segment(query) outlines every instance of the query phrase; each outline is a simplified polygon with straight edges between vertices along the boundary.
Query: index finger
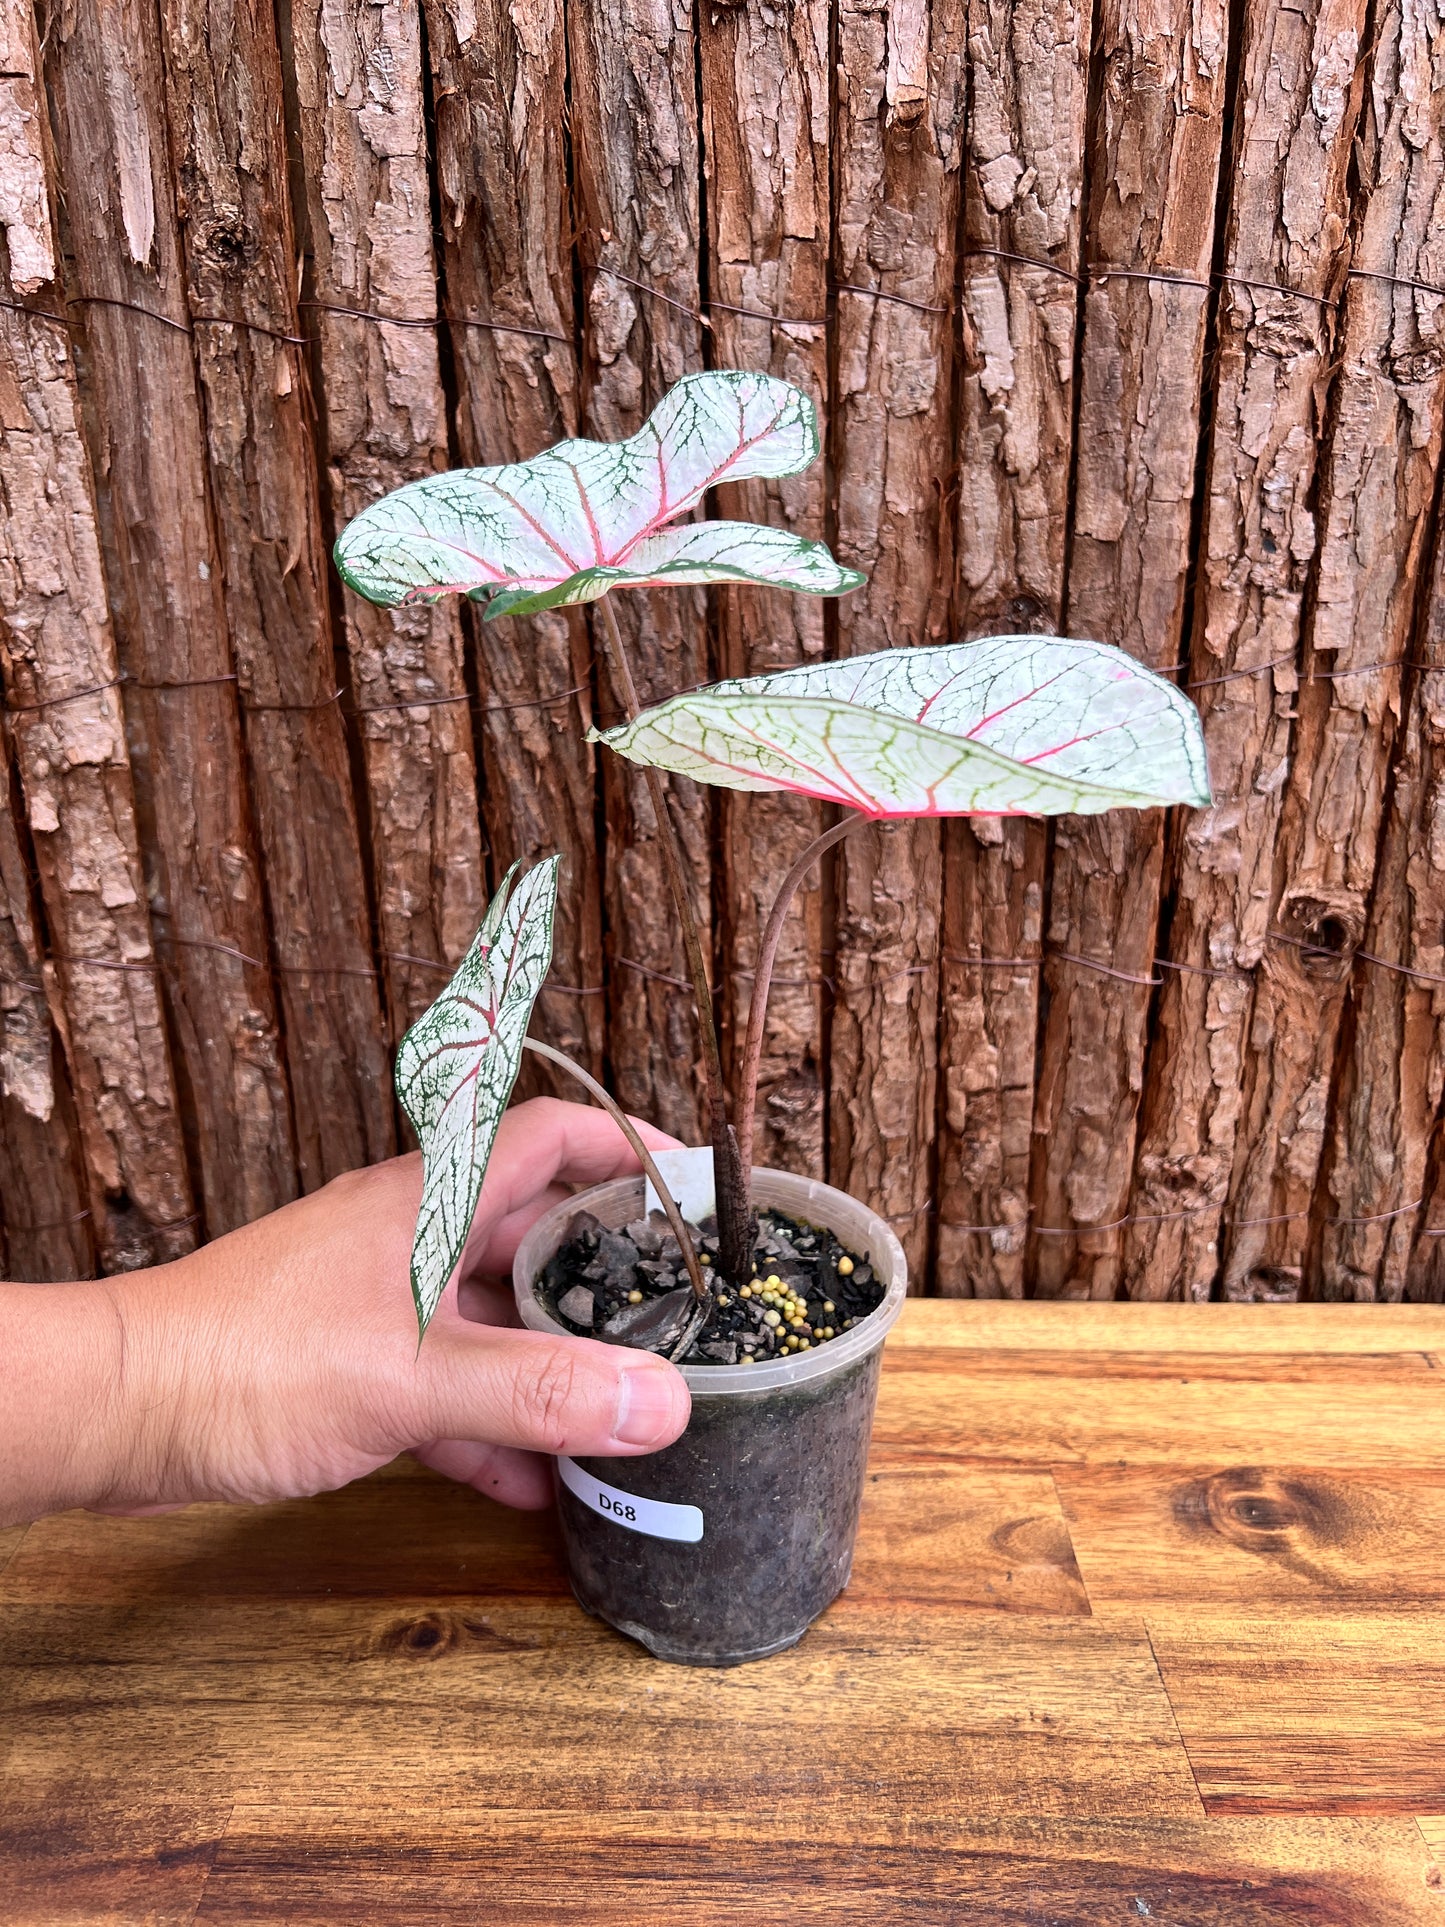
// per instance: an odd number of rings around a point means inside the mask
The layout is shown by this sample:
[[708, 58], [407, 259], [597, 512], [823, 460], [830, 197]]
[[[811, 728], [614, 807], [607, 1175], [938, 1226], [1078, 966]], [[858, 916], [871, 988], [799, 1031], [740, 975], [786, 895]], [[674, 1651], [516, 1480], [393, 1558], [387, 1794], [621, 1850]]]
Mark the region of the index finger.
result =
[[[612, 1119], [600, 1108], [537, 1097], [507, 1111], [499, 1127], [473, 1228], [473, 1239], [483, 1243], [500, 1220], [525, 1207], [555, 1183], [590, 1184], [637, 1173], [640, 1167], [634, 1152]], [[677, 1139], [651, 1125], [633, 1120], [648, 1149], [681, 1148]]]

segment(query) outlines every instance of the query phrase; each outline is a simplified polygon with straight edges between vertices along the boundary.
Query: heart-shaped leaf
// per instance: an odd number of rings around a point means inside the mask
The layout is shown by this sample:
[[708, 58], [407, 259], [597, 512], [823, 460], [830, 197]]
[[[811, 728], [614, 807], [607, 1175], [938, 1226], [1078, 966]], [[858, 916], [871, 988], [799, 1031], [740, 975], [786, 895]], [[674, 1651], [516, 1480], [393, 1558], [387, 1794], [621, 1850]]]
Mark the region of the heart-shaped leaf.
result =
[[499, 1123], [515, 1082], [532, 1009], [551, 962], [559, 857], [540, 862], [511, 889], [519, 865], [513, 864], [488, 907], [477, 935], [446, 990], [405, 1035], [396, 1057], [396, 1092], [419, 1139], [423, 1157], [423, 1190], [412, 1251], [411, 1285], [423, 1335], [465, 1246]]
[[609, 731], [590, 734], [630, 759], [734, 790], [797, 791], [873, 817], [1084, 813], [1211, 800], [1198, 712], [1179, 689], [1110, 645], [1027, 634], [880, 653], [717, 684], [672, 699]]
[[616, 586], [675, 585], [739, 580], [834, 596], [860, 584], [864, 577], [837, 564], [825, 546], [772, 528], [729, 522], [674, 524], [719, 483], [797, 473], [821, 452], [815, 410], [803, 392], [774, 377], [740, 371], [713, 371], [683, 378], [669, 391], [637, 434], [620, 443], [568, 440], [523, 463], [451, 472], [413, 482], [374, 503], [351, 522], [336, 542], [335, 559], [344, 581], [374, 602], [393, 605], [461, 591], [487, 603], [487, 618], [594, 600]]

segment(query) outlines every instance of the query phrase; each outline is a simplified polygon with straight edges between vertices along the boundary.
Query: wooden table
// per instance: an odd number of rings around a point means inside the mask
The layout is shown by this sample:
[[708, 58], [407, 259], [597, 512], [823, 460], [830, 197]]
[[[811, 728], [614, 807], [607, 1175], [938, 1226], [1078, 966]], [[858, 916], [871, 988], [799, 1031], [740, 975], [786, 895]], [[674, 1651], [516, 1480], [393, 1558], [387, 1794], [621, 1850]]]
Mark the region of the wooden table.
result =
[[251, 1512], [209, 1506], [146, 1522], [66, 1514], [0, 1538], [0, 1912], [4, 1927], [269, 1922], [645, 1927], [994, 1923], [1444, 1924], [1445, 1706], [1445, 1308], [1014, 1306], [913, 1301], [889, 1346], [855, 1576], [847, 1594], [793, 1653], [724, 1674], [669, 1668], [582, 1615], [559, 1576], [550, 1520], [512, 1516], [405, 1463], [330, 1498]]

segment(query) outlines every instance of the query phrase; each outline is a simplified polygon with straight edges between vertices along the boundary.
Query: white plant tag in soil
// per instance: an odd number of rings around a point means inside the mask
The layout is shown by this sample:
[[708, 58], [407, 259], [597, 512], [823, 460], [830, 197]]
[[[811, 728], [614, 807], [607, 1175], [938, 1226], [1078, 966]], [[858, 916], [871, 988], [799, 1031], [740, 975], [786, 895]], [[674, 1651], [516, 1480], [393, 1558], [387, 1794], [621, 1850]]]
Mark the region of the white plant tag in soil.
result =
[[629, 1530], [658, 1538], [695, 1544], [703, 1539], [704, 1525], [702, 1511], [695, 1506], [663, 1502], [628, 1493], [604, 1483], [578, 1467], [570, 1457], [560, 1455], [556, 1461], [560, 1480], [575, 1497], [597, 1514]]
[[[684, 1220], [691, 1225], [700, 1225], [716, 1213], [715, 1171], [711, 1146], [653, 1152], [654, 1160]], [[649, 1177], [646, 1181], [644, 1214], [664, 1208]]]

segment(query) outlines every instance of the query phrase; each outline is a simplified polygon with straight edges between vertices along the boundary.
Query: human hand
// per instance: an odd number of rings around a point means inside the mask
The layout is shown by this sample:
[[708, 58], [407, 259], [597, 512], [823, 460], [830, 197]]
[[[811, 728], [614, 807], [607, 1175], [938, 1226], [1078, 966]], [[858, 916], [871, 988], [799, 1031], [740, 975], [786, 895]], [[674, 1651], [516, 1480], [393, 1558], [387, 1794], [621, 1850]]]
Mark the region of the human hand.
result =
[[[518, 1330], [507, 1275], [524, 1231], [575, 1182], [596, 1182], [638, 1170], [627, 1143], [602, 1111], [540, 1098], [509, 1109], [501, 1123], [465, 1255], [419, 1350], [407, 1271], [422, 1181], [416, 1154], [341, 1177], [318, 1192], [167, 1266], [69, 1287], [3, 1286], [7, 1301], [23, 1292], [21, 1327], [41, 1349], [38, 1371], [24, 1372], [33, 1437], [60, 1439], [79, 1402], [85, 1422], [59, 1478], [24, 1504], [24, 1439], [17, 1454], [0, 1435], [0, 1521], [78, 1502], [109, 1511], [155, 1510], [205, 1499], [259, 1503], [336, 1488], [411, 1449], [426, 1463], [509, 1504], [537, 1508], [551, 1499], [550, 1469], [537, 1454], [638, 1455], [667, 1445], [686, 1425], [690, 1399], [680, 1372], [659, 1357], [591, 1341]], [[66, 1295], [71, 1352], [86, 1365], [78, 1399], [54, 1332], [34, 1329], [49, 1293]], [[664, 1133], [638, 1126], [650, 1148], [674, 1145]]]

